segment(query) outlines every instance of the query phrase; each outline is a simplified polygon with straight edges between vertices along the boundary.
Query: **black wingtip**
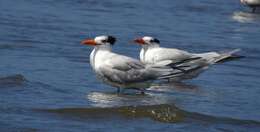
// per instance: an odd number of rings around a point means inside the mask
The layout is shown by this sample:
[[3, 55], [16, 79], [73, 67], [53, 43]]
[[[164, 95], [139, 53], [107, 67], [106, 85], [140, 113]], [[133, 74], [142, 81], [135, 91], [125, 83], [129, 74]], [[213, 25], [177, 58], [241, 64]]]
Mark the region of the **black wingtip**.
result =
[[234, 60], [242, 59], [246, 57], [246, 56], [239, 55], [235, 55], [235, 54], [231, 56], [221, 60], [220, 60], [215, 63], [222, 63]]

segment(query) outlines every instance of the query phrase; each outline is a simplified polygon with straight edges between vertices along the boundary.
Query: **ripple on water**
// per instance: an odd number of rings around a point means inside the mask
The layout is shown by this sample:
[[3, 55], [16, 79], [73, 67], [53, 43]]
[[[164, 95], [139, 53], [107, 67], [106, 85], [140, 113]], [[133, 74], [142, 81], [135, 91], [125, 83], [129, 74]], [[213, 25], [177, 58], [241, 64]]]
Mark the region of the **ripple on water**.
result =
[[31, 48], [29, 49], [34, 48], [33, 46], [20, 44], [19, 45], [15, 44], [0, 44], [0, 49], [6, 49], [10, 50], [19, 49], [24, 49]]
[[69, 117], [73, 116], [74, 117], [80, 117], [80, 119], [103, 119], [109, 117], [109, 118], [113, 118], [119, 116], [132, 119], [137, 118], [149, 118], [156, 121], [168, 123], [189, 122], [201, 122], [210, 123], [214, 124], [221, 123], [236, 125], [254, 125], [259, 127], [260, 126], [260, 122], [252, 120], [232, 119], [234, 118], [222, 117], [213, 116], [197, 113], [191, 112], [180, 109], [173, 104], [160, 104], [156, 105], [139, 105], [129, 106], [109, 107], [103, 108], [99, 107], [87, 108], [70, 108], [48, 109], [36, 109], [43, 112], [47, 112], [54, 113]]
[[173, 122], [171, 123], [183, 121], [184, 117], [183, 112], [173, 105], [169, 105], [165, 105], [137, 106], [126, 106], [101, 108], [97, 107], [91, 108], [69, 108], [53, 109], [41, 110], [39, 111], [43, 111], [65, 115], [79, 116], [82, 119], [86, 118], [95, 119], [101, 118], [112, 117], [110, 118], [121, 116], [128, 118], [150, 118], [157, 121], [164, 122]]
[[26, 81], [27, 83], [27, 79], [21, 74], [14, 74], [16, 75], [12, 75], [4, 77], [0, 77], [0, 85], [1, 87], [12, 86], [19, 86], [25, 84]]

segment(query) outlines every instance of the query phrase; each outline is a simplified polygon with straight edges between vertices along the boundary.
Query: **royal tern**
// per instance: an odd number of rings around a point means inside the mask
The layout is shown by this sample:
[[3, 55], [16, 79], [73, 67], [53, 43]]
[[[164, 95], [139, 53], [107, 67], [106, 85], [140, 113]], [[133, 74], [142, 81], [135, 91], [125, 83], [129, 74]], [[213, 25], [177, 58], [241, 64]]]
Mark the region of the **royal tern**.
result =
[[90, 55], [90, 63], [98, 78], [104, 82], [108, 84], [118, 88], [118, 92], [120, 92], [120, 88], [131, 88], [141, 90], [143, 94], [144, 87], [147, 87], [147, 81], [151, 81], [157, 79], [162, 79], [167, 78], [173, 76], [182, 74], [182, 71], [174, 69], [168, 66], [164, 66], [167, 64], [167, 61], [160, 63], [150, 65], [146, 65], [136, 59], [122, 55], [112, 52], [112, 46], [116, 42], [116, 38], [112, 36], [98, 36], [93, 39], [86, 39], [81, 42], [81, 44], [92, 46], [95, 46]]
[[[141, 45], [142, 47], [141, 51], [140, 52], [140, 58], [141, 62], [148, 64], [152, 64], [157, 63], [161, 61], [172, 61], [170, 62], [172, 63], [167, 65], [172, 67], [179, 68], [185, 72], [186, 73], [181, 76], [176, 76], [172, 78], [171, 77], [171, 81], [180, 81], [185, 79], [189, 79], [193, 78], [197, 76], [211, 65], [230, 59], [240, 57], [233, 54], [238, 51], [240, 49], [236, 49], [228, 52], [211, 52], [196, 54], [198, 53], [190, 53], [186, 51], [173, 48], [166, 48], [160, 47], [160, 42], [158, 39], [148, 36], [144, 36], [146, 37], [134, 39], [134, 42]], [[189, 70], [189, 69], [193, 69], [194, 70]]]

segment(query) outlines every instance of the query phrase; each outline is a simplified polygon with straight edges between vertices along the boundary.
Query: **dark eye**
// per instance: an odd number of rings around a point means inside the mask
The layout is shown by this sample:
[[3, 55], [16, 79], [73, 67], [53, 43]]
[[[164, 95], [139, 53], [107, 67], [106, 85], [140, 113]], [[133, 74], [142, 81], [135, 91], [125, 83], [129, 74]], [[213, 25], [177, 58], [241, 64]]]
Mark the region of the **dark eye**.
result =
[[108, 42], [105, 40], [100, 41], [103, 43], [104, 43]]

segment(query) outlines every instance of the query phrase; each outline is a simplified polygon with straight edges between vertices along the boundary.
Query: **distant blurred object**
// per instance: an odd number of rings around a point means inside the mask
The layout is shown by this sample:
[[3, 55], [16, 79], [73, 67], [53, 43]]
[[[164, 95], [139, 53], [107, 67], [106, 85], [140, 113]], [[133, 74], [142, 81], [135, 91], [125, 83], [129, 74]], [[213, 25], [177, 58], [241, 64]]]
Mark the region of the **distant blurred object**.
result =
[[244, 4], [252, 8], [252, 13], [255, 13], [257, 7], [260, 7], [260, 0], [240, 0], [242, 4]]
[[241, 12], [234, 12], [234, 13], [232, 17], [233, 19], [241, 23], [253, 23], [257, 22], [257, 24], [260, 20], [260, 14], [253, 13], [247, 12], [243, 12], [239, 11]]

